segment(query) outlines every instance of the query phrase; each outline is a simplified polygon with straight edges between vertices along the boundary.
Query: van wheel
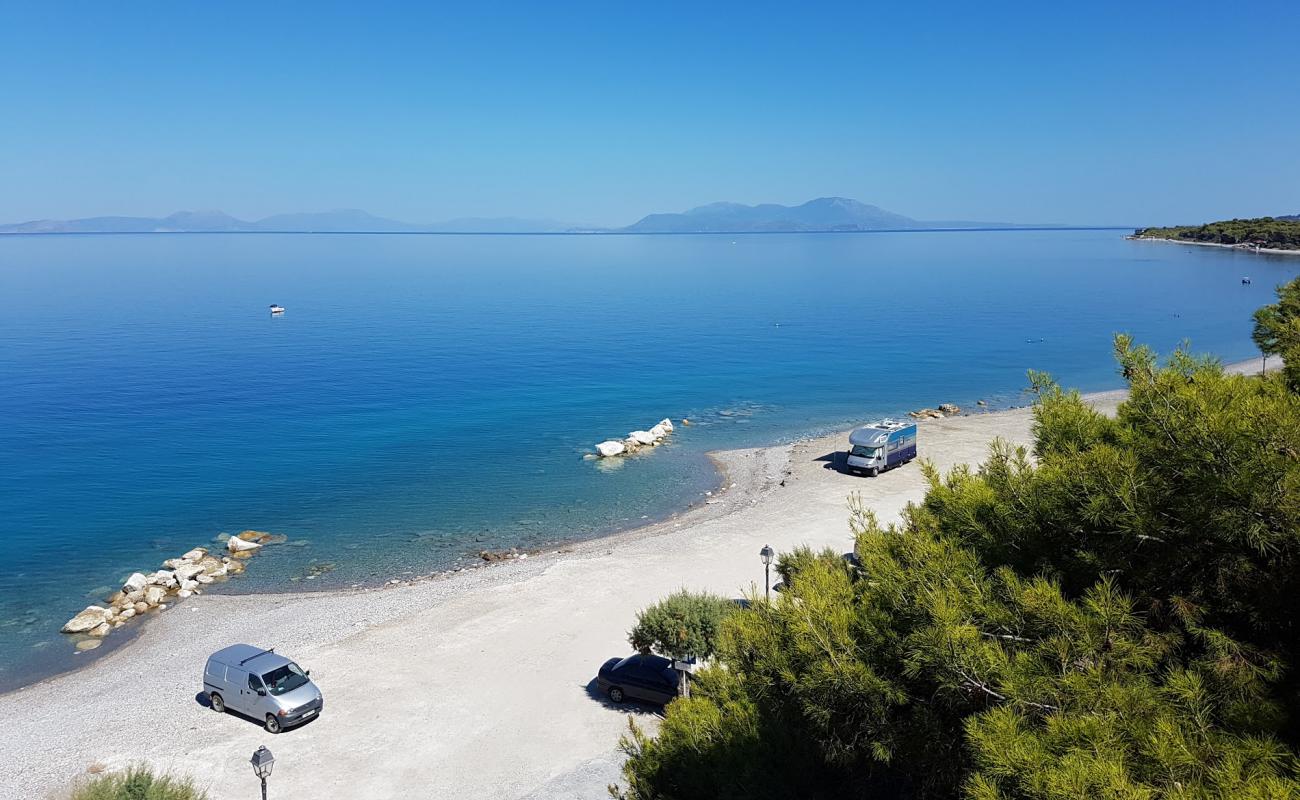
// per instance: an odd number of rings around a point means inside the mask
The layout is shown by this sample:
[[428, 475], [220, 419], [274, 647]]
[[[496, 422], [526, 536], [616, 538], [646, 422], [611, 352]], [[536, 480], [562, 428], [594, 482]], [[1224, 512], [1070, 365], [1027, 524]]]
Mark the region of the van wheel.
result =
[[223, 699], [219, 693], [213, 692], [210, 696], [210, 700], [211, 708], [218, 713], [223, 713], [227, 710]]
[[868, 472], [869, 476], [873, 478], [879, 476], [880, 472], [879, 468], [873, 467]]
[[609, 689], [608, 694], [610, 700], [617, 704], [621, 704], [625, 700], [625, 695], [623, 691], [620, 687], [614, 686]]
[[278, 734], [282, 729], [281, 724], [276, 716], [272, 714], [267, 714], [265, 724], [265, 728], [269, 733]]

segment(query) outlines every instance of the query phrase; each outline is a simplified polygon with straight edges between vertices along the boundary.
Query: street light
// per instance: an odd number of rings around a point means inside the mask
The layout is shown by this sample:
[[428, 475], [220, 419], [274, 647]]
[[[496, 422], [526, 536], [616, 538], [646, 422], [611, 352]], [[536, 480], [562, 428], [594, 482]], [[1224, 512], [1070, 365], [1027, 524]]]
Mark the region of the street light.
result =
[[267, 796], [267, 778], [271, 775], [274, 762], [274, 758], [271, 752], [264, 746], [260, 746], [253, 755], [250, 761], [256, 775], [261, 780], [262, 800], [266, 800]]
[[765, 568], [765, 587], [766, 597], [770, 602], [770, 566], [774, 556], [774, 552], [770, 546], [766, 545], [760, 550], [760, 556]]

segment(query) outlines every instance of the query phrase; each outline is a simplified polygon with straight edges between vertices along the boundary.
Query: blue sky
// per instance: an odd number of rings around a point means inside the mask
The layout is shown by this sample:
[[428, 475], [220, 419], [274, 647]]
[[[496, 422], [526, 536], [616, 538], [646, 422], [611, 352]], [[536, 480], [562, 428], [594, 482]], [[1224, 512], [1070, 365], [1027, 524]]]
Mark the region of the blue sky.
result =
[[448, 4], [29, 3], [0, 0], [0, 221], [116, 214], [162, 215], [178, 209], [220, 209], [249, 219], [281, 212], [354, 207], [414, 222], [469, 216], [519, 215], [610, 226], [718, 200], [795, 203], [823, 195], [849, 196], [918, 218], [1137, 225], [1300, 211], [1300, 2], [1005, 4], [806, 3]]

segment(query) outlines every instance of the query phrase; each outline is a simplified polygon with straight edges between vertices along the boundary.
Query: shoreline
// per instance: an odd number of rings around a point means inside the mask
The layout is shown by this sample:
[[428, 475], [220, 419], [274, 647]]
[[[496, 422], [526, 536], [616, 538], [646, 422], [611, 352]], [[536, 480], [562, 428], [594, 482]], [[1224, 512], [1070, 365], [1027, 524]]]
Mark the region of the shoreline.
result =
[[[190, 774], [218, 800], [249, 793], [248, 754], [263, 742], [275, 750], [281, 790], [321, 797], [453, 796], [470, 798], [596, 796], [619, 775], [618, 739], [630, 714], [652, 731], [659, 717], [648, 708], [612, 705], [595, 694], [590, 682], [603, 659], [631, 651], [624, 637], [638, 610], [679, 588], [705, 589], [733, 597], [761, 591], [760, 547], [849, 547], [847, 496], [857, 491], [884, 523], [895, 521], [907, 503], [921, 499], [927, 486], [915, 465], [870, 480], [836, 470], [843, 431], [786, 444], [711, 453], [724, 489], [703, 503], [649, 525], [515, 559], [360, 589], [262, 594], [208, 594], [147, 621], [131, 641], [78, 668], [0, 695], [0, 713], [12, 721], [0, 755], [9, 764], [14, 796], [42, 796], [92, 767], [118, 769], [132, 762]], [[214, 713], [198, 702], [205, 655], [238, 640], [273, 647], [310, 669], [330, 702], [319, 719], [273, 738], [252, 720]], [[982, 460], [995, 436], [1026, 443], [1030, 435], [1031, 409], [1026, 407], [919, 421], [922, 455], [942, 470]], [[1127, 394], [1121, 389], [1087, 394], [1088, 401], [1109, 413]], [[1224, 366], [1233, 372], [1259, 372], [1261, 358]], [[129, 732], [140, 724], [148, 736]]]
[[1124, 237], [1131, 241], [1149, 241], [1230, 249], [1253, 254], [1270, 255], [1279, 255], [1300, 256], [1300, 249], [1256, 248], [1245, 245], [1175, 239], [1164, 237], [1142, 236], [1131, 235]]

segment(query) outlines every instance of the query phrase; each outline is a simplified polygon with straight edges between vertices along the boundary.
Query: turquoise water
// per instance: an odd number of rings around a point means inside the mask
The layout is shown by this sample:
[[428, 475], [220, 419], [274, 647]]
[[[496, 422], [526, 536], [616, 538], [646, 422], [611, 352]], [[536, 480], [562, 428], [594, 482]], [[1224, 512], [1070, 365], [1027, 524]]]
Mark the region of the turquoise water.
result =
[[[1046, 369], [1084, 390], [1117, 387], [1109, 340], [1120, 330], [1165, 351], [1185, 339], [1228, 360], [1251, 356], [1249, 313], [1300, 269], [1300, 260], [1124, 240], [1119, 230], [746, 236], [565, 236], [233, 235], [3, 237], [0, 246], [0, 688], [78, 663], [56, 629], [107, 585], [226, 532], [254, 528], [288, 535], [291, 545], [269, 550], [223, 592], [350, 585], [473, 562], [479, 550], [590, 537], [661, 517], [698, 500], [717, 480], [703, 453], [714, 448], [769, 443], [942, 401], [1017, 403], [1026, 368]], [[665, 447], [613, 469], [580, 458], [596, 442], [667, 418], [694, 420]], [[273, 301], [289, 309], [278, 319], [265, 311]]]

